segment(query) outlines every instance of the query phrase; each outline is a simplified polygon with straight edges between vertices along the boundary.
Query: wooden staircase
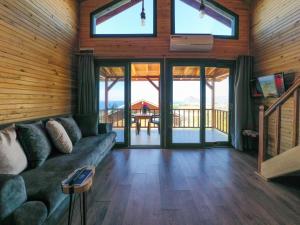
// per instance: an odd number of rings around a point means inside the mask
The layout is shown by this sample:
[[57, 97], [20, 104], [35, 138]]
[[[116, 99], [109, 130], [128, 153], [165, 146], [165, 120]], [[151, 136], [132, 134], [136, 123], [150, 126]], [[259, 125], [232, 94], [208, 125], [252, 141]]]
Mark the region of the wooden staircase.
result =
[[[293, 173], [300, 171], [300, 156], [299, 133], [299, 107], [300, 79], [298, 79], [288, 91], [282, 96], [272, 105], [265, 111], [265, 107], [260, 105], [259, 112], [259, 144], [258, 167], [258, 171], [259, 175], [266, 179], [269, 179]], [[280, 146], [281, 136], [281, 113], [282, 105], [287, 102], [291, 98], [293, 98], [293, 115], [292, 122], [293, 120], [292, 129], [292, 147], [289, 151], [281, 152]], [[267, 153], [267, 139], [268, 132], [267, 125], [269, 117], [275, 114], [275, 144], [274, 146], [276, 154], [275, 156], [269, 156]]]

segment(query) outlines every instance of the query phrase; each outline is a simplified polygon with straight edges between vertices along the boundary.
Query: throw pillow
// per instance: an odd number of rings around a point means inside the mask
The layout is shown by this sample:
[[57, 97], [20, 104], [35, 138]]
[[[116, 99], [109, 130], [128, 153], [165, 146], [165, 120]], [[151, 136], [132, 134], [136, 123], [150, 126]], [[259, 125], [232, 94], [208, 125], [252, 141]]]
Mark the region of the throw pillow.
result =
[[0, 174], [11, 174], [16, 175], [20, 173], [27, 168], [27, 159], [25, 154], [20, 144], [17, 139], [17, 136], [16, 131], [14, 126], [11, 126], [0, 131]]
[[60, 117], [62, 118], [58, 118], [62, 125], [65, 129], [67, 133], [73, 144], [77, 143], [82, 137], [82, 134], [80, 129], [75, 121], [72, 117], [68, 117], [66, 118]]
[[98, 135], [98, 118], [99, 118], [97, 113], [95, 113], [91, 114], [77, 115], [75, 117], [76, 122], [77, 122], [80, 129], [83, 137], [95, 136]]
[[73, 148], [73, 144], [63, 126], [58, 122], [53, 120], [49, 120], [46, 124], [46, 128], [49, 134], [54, 145], [57, 149], [63, 153], [71, 153]]
[[50, 154], [52, 149], [51, 143], [50, 142], [48, 138], [43, 125], [41, 121], [33, 124], [20, 124], [15, 127], [17, 127], [17, 131], [18, 137], [26, 155], [28, 160], [29, 167], [31, 168], [35, 168], [41, 166], [46, 160]]

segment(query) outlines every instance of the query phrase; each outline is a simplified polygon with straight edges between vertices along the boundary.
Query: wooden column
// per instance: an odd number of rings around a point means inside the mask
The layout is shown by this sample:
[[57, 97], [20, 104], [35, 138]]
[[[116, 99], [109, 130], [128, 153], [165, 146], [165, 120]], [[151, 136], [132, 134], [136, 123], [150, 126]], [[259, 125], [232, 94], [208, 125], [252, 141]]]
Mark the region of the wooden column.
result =
[[105, 77], [105, 121], [108, 122], [109, 122], [108, 119], [108, 79], [109, 78]]
[[259, 108], [259, 145], [258, 162], [258, 171], [260, 174], [261, 170], [261, 165], [264, 160], [265, 154], [265, 108], [262, 104]]
[[215, 111], [215, 79], [213, 79], [212, 82], [212, 90], [211, 88], [212, 92], [212, 126], [214, 129], [216, 124]]

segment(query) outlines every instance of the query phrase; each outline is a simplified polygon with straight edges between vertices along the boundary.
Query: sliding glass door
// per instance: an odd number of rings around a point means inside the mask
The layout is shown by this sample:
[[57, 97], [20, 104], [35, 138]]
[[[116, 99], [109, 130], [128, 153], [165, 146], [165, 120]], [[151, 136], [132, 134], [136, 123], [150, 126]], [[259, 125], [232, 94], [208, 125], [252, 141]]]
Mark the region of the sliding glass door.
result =
[[128, 107], [126, 107], [128, 104], [128, 83], [129, 85], [128, 66], [125, 64], [103, 64], [98, 67], [99, 87], [99, 123], [112, 123], [113, 129], [117, 134], [116, 142], [120, 145], [128, 146]]
[[229, 81], [230, 69], [225, 67], [206, 67], [205, 71], [205, 75], [206, 87], [205, 85], [206, 102], [205, 137], [206, 143], [225, 143], [229, 141], [229, 93]]
[[171, 147], [177, 146], [188, 147], [198, 147], [206, 145], [228, 144], [229, 140], [229, 127], [230, 113], [229, 109], [230, 75], [232, 72], [232, 64], [230, 63], [194, 62], [176, 60], [168, 62], [167, 85], [167, 94], [166, 98], [168, 103], [167, 106], [168, 117], [167, 124], [167, 145]]
[[207, 145], [227, 145], [230, 140], [229, 128], [230, 122], [230, 94], [233, 69], [233, 62], [229, 61], [173, 60], [165, 60], [165, 66], [161, 60], [137, 60], [133, 61], [121, 60], [119, 61], [107, 61], [99, 62], [97, 69], [99, 81], [99, 117], [100, 123], [111, 123], [117, 135], [117, 142], [119, 146], [142, 146], [181, 147], [185, 148], [192, 147], [201, 147]]
[[201, 66], [189, 65], [184, 66], [182, 65], [174, 65], [171, 72], [172, 74], [172, 102], [170, 111], [172, 115], [172, 143], [176, 143], [178, 144], [182, 143], [187, 144], [197, 144], [201, 143], [201, 100]]

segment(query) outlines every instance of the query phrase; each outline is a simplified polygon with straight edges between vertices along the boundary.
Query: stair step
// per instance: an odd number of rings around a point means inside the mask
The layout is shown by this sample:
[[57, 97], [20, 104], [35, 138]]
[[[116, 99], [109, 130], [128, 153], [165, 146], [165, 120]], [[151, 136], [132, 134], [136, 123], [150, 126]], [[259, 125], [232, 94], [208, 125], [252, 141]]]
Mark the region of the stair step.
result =
[[269, 179], [277, 177], [286, 175], [300, 171], [300, 145], [299, 145], [281, 154], [263, 162], [261, 168], [261, 175], [267, 179]]

